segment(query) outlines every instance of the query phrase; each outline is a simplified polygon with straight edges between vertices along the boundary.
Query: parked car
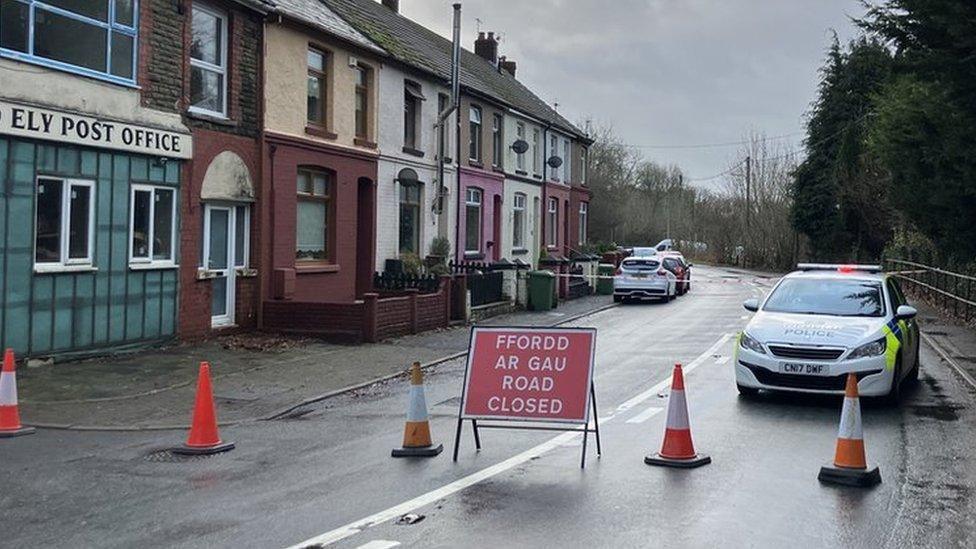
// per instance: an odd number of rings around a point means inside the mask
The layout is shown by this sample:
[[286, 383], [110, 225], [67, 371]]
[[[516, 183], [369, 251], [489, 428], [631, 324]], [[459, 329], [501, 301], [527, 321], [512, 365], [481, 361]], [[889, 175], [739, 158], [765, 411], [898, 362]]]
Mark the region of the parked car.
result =
[[655, 256], [657, 252], [655, 248], [651, 247], [633, 247], [631, 250], [631, 257], [650, 257]]
[[687, 262], [680, 252], [672, 251], [658, 252], [658, 256], [662, 261], [663, 267], [675, 274], [678, 281], [677, 288], [677, 295], [685, 295], [690, 289], [691, 271], [692, 264]]
[[665, 302], [674, 299], [677, 294], [677, 279], [674, 273], [664, 268], [660, 259], [652, 257], [630, 257], [623, 260], [614, 277], [614, 301], [619, 302], [629, 299], [655, 298]]
[[749, 397], [761, 389], [770, 390], [843, 395], [848, 374], [856, 374], [861, 396], [882, 396], [892, 403], [898, 403], [904, 381], [915, 382], [919, 375], [919, 330], [915, 319], [917, 311], [909, 305], [895, 277], [881, 272], [879, 266], [800, 264], [799, 270], [783, 277], [762, 303], [755, 299], [746, 300], [744, 307], [755, 314], [738, 338], [735, 356], [735, 379], [740, 393]]

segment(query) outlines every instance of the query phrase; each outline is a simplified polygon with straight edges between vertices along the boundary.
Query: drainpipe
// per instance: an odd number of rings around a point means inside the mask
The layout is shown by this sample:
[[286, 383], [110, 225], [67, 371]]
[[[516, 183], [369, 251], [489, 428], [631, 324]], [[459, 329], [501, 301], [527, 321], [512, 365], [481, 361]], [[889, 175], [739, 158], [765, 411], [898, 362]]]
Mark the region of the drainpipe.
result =
[[548, 160], [549, 134], [552, 124], [548, 123], [544, 129], [543, 134], [543, 171], [542, 192], [541, 215], [540, 258], [544, 252], [548, 257], [547, 229], [546, 224], [548, 216], [547, 190], [548, 180]]
[[[459, 76], [460, 34], [460, 18], [461, 4], [456, 2], [453, 6], [454, 13], [453, 20], [453, 40], [451, 86], [452, 101], [445, 110], [439, 114], [435, 127], [435, 133], [438, 137], [438, 183], [440, 187], [438, 191], [440, 203], [440, 211], [443, 212], [445, 207], [443, 190], [446, 189], [444, 161], [446, 149], [446, 132], [445, 123], [452, 114], [459, 111]], [[459, 163], [459, 158], [455, 157]]]
[[456, 262], [461, 260], [460, 224], [461, 198], [461, 149], [460, 136], [461, 122], [459, 105], [460, 99], [460, 80], [459, 73], [460, 69], [461, 27], [461, 3], [454, 3], [452, 66], [451, 82], [452, 88], [452, 101], [451, 112], [457, 112], [455, 132], [456, 136], [455, 153], [456, 167], [456, 189], [455, 234], [455, 250]]

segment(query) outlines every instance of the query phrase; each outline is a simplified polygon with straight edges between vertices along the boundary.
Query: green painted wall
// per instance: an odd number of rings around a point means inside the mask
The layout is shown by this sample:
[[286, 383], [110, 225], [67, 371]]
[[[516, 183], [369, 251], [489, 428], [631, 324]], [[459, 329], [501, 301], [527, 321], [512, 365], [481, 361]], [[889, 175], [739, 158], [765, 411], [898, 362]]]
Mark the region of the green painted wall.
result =
[[[181, 162], [171, 160], [162, 165], [153, 158], [92, 149], [0, 137], [0, 348], [12, 347], [19, 356], [55, 355], [162, 340], [176, 335], [178, 273], [177, 269], [138, 271], [130, 270], [128, 263], [129, 199], [130, 183], [148, 183], [179, 187]], [[33, 269], [35, 180], [38, 174], [95, 180], [95, 224], [93, 258], [98, 272], [45, 274], [34, 274]]]

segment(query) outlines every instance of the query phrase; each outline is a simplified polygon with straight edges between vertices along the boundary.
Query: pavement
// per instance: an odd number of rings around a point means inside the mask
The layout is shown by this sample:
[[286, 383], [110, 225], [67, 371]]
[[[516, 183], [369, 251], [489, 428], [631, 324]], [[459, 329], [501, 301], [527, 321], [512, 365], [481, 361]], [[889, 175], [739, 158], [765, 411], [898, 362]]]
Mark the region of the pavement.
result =
[[[309, 403], [362, 384], [402, 374], [414, 360], [428, 365], [467, 350], [469, 327], [460, 326], [364, 345], [335, 345], [314, 339], [257, 334], [231, 335], [200, 343], [167, 346], [113, 356], [29, 368], [21, 367], [18, 372], [19, 398], [23, 423], [39, 427], [84, 430], [159, 430], [188, 428], [200, 361], [210, 361], [219, 420], [223, 426], [255, 421], [294, 411]], [[595, 295], [563, 303], [550, 312], [521, 311], [484, 320], [478, 325], [551, 325], [613, 305], [610, 296]]]
[[[223, 439], [237, 442], [236, 450], [207, 459], [180, 459], [165, 451], [182, 438], [182, 432], [88, 432], [41, 429], [34, 435], [0, 442], [0, 529], [5, 547], [348, 547], [374, 549], [397, 547], [786, 547], [976, 547], [972, 518], [976, 513], [976, 433], [976, 395], [934, 347], [922, 344], [921, 381], [896, 409], [862, 401], [867, 459], [880, 467], [883, 483], [869, 490], [820, 485], [816, 473], [833, 455], [840, 412], [840, 399], [766, 395], [756, 399], [738, 398], [732, 378], [733, 335], [749, 320], [741, 301], [761, 295], [775, 280], [703, 266], [690, 293], [667, 304], [626, 304], [567, 323], [598, 329], [595, 375], [603, 453], [598, 459], [591, 438], [587, 468], [580, 469], [580, 434], [499, 430], [482, 432], [482, 450], [476, 451], [469, 426], [463, 430], [458, 463], [450, 461], [464, 367], [459, 358], [429, 368], [426, 389], [434, 442], [446, 445], [444, 454], [429, 460], [392, 460], [390, 450], [400, 444], [408, 395], [403, 379], [374, 384], [307, 405], [301, 414], [222, 428]], [[643, 457], [660, 449], [672, 364], [685, 363], [685, 384], [696, 448], [714, 458], [712, 464], [693, 471], [645, 466]], [[976, 340], [976, 334], [963, 332], [951, 339], [961, 350]]]

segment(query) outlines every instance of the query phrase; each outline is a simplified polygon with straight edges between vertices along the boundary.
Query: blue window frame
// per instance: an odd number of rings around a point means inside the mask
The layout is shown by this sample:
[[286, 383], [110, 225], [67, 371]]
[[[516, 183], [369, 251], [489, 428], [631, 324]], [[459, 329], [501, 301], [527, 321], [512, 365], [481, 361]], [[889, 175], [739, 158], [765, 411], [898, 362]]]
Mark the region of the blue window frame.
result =
[[0, 56], [11, 58], [124, 85], [136, 86], [138, 32], [138, 0], [0, 0]]

